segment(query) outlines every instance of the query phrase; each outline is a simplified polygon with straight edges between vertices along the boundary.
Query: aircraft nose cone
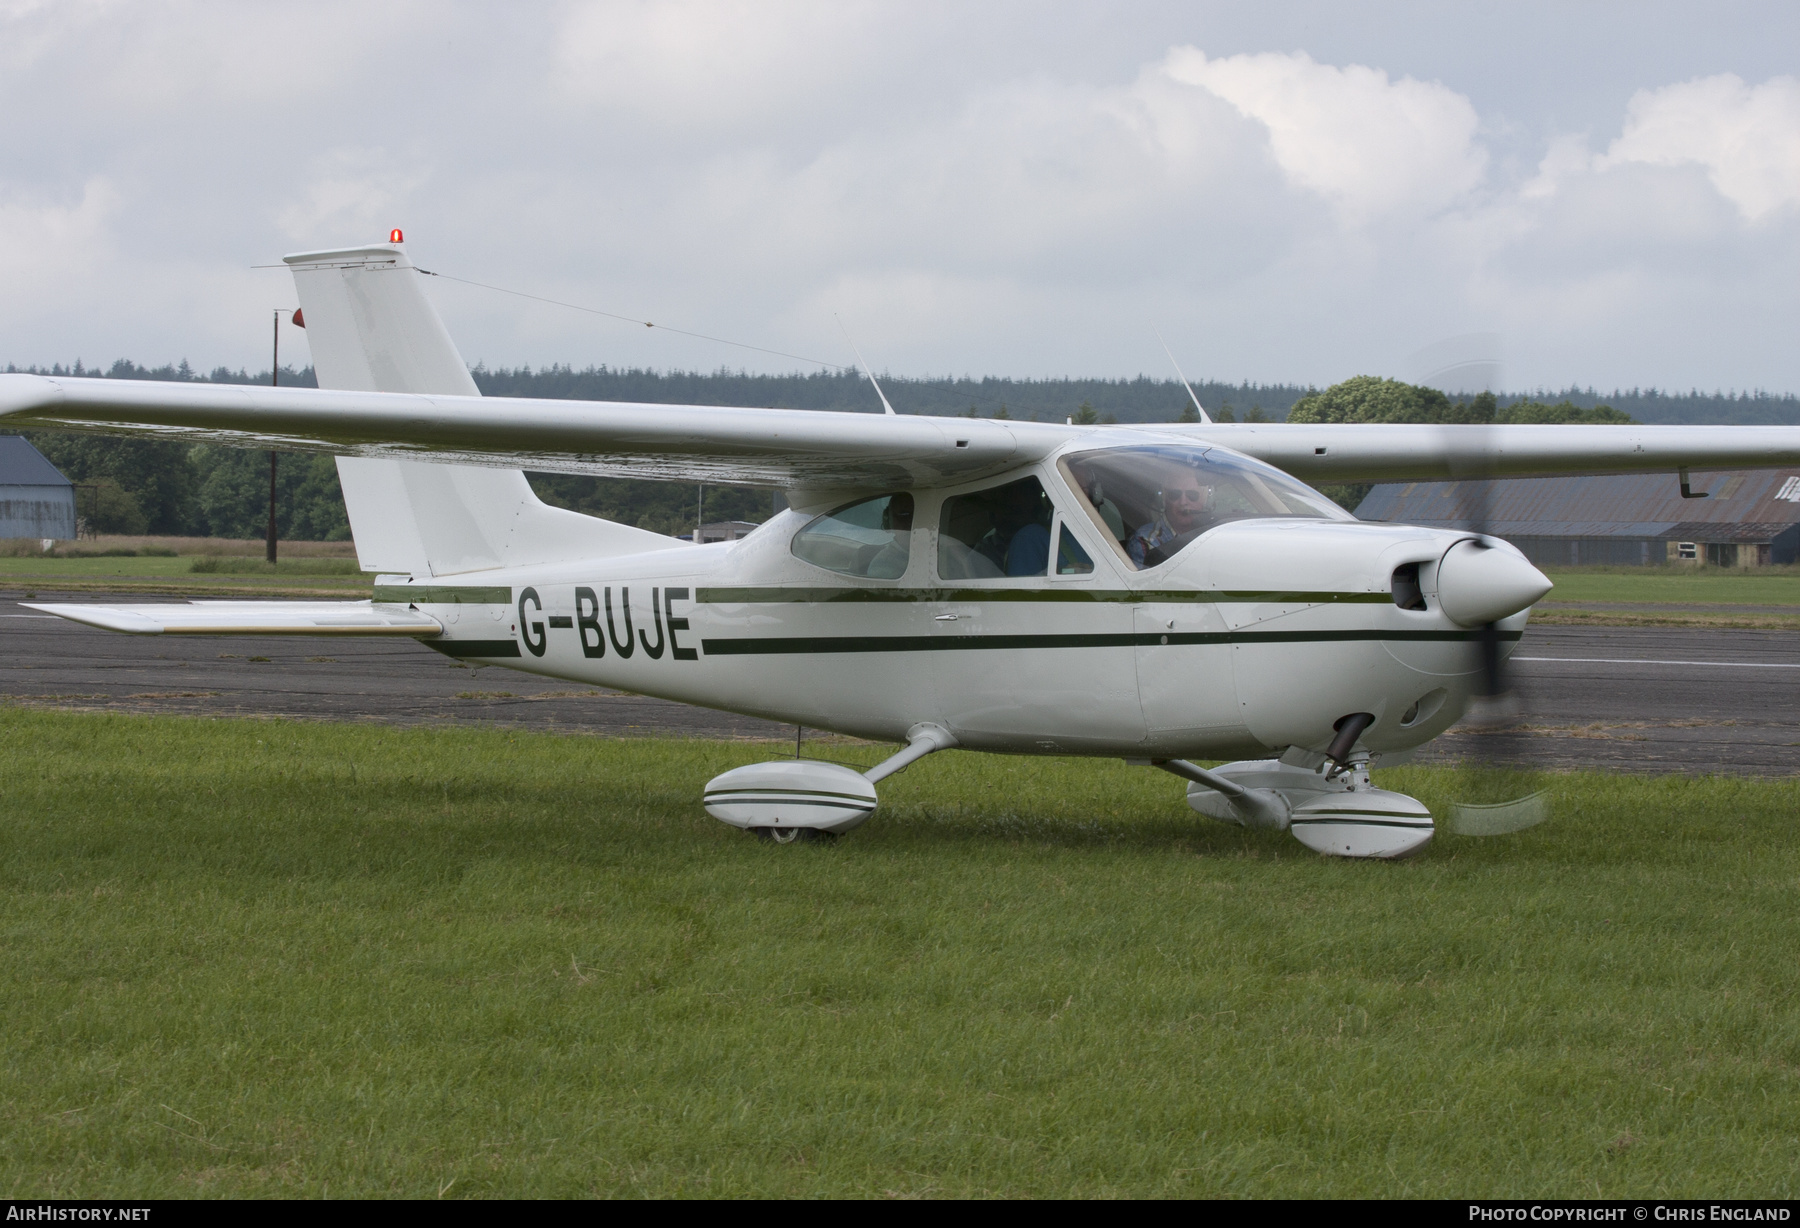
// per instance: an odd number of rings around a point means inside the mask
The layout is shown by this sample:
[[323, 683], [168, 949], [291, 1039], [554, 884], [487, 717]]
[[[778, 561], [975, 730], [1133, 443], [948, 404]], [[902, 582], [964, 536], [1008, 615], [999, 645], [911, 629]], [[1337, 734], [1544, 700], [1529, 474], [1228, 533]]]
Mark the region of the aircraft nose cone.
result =
[[1487, 547], [1466, 539], [1453, 545], [1444, 555], [1438, 571], [1438, 598], [1443, 612], [1457, 624], [1468, 627], [1480, 626], [1522, 611], [1546, 595], [1553, 586], [1552, 581], [1520, 555], [1505, 546]]

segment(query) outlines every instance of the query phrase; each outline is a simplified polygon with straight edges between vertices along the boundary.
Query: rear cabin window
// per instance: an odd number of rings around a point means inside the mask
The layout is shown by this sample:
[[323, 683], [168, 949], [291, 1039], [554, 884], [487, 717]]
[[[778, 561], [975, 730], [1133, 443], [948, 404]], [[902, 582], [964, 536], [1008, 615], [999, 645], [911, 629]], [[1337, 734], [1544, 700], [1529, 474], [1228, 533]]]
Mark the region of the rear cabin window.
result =
[[1049, 559], [1052, 507], [1038, 478], [1029, 477], [1008, 484], [947, 499], [943, 504], [938, 537], [938, 570], [940, 578], [950, 580], [1047, 575]]
[[897, 579], [905, 573], [909, 561], [914, 502], [911, 494], [903, 492], [860, 501], [817, 517], [794, 536], [790, 550], [797, 557], [816, 566], [845, 575], [875, 579]]

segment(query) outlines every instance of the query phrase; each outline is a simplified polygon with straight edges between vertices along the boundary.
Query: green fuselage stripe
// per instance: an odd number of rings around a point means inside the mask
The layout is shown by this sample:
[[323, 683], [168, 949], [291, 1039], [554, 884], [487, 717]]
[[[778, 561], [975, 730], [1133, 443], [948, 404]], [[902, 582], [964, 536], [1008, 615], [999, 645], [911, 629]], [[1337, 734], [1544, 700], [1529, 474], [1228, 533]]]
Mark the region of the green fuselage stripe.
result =
[[[708, 656], [1046, 649], [1357, 642], [1376, 641], [1417, 642], [1475, 642], [1482, 633], [1478, 630], [1457, 631], [1399, 630], [1322, 630], [1318, 631], [1065, 634], [962, 635], [950, 632], [939, 635], [840, 637], [776, 637], [703, 639], [702, 649]], [[1497, 638], [1516, 642], [1523, 633], [1502, 631]]]
[[373, 600], [378, 603], [421, 604], [492, 604], [507, 605], [512, 603], [512, 588], [503, 586], [389, 585], [374, 587]]
[[521, 656], [518, 644], [515, 640], [461, 640], [428, 639], [420, 641], [446, 655], [458, 658], [515, 658]]
[[708, 799], [719, 797], [744, 797], [763, 795], [782, 797], [797, 796], [807, 796], [843, 800], [860, 804], [873, 804], [874, 799], [864, 795], [853, 795], [838, 791], [771, 787], [746, 786], [720, 789], [703, 795]]
[[1363, 604], [1392, 604], [1393, 598], [1389, 592], [1352, 592], [1229, 590], [1110, 590], [1070, 587], [1015, 588], [701, 587], [695, 592], [697, 604], [782, 604], [990, 602], [1072, 603], [1156, 603]]
[[744, 798], [734, 794], [719, 796], [708, 794], [703, 799], [703, 805], [755, 804], [764, 806], [805, 807], [872, 811], [877, 803], [862, 798], [854, 801], [817, 799], [784, 796], [770, 798], [760, 797]]
[[1291, 826], [1302, 826], [1336, 824], [1345, 824], [1413, 829], [1421, 829], [1434, 826], [1430, 819], [1422, 816], [1412, 821], [1398, 821], [1369, 818], [1353, 813], [1347, 813], [1341, 816], [1296, 818], [1291, 821]]

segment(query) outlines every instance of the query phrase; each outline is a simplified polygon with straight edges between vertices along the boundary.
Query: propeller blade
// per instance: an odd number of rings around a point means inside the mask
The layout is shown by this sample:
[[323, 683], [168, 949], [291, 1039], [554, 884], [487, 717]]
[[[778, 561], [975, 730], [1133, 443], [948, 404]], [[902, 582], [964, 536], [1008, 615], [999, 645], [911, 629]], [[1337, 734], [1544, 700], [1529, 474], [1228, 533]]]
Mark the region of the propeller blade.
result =
[[1462, 486], [1468, 528], [1477, 536], [1447, 551], [1440, 569], [1440, 600], [1447, 615], [1471, 630], [1477, 670], [1476, 697], [1464, 722], [1472, 736], [1469, 755], [1456, 776], [1450, 813], [1452, 832], [1468, 836], [1496, 836], [1525, 830], [1546, 821], [1551, 813], [1547, 775], [1532, 764], [1535, 757], [1532, 734], [1523, 724], [1523, 708], [1510, 676], [1500, 620], [1534, 604], [1552, 587], [1547, 577], [1510, 550], [1503, 549], [1492, 535], [1492, 477], [1484, 471], [1464, 474]]

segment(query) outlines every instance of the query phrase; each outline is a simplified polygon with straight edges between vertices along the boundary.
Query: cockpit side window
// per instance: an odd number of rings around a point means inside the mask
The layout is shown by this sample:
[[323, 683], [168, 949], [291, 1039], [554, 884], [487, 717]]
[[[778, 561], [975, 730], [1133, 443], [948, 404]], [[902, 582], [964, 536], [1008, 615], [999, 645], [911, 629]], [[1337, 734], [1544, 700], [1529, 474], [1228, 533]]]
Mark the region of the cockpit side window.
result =
[[1072, 532], [1065, 521], [1058, 528], [1057, 574], [1062, 576], [1079, 575], [1091, 575], [1094, 571], [1094, 564], [1089, 554]]
[[1067, 455], [1058, 464], [1097, 526], [1105, 531], [1134, 568], [1149, 568], [1168, 560], [1207, 530], [1233, 520], [1267, 518], [1355, 519], [1328, 498], [1272, 466], [1218, 447], [1173, 444], [1100, 450]]
[[793, 555], [814, 565], [840, 574], [875, 579], [897, 579], [905, 573], [909, 561], [914, 502], [911, 493], [902, 492], [860, 501], [817, 517], [794, 535], [791, 546]]
[[946, 499], [942, 507], [938, 537], [938, 571], [941, 579], [952, 580], [1047, 575], [1053, 507], [1037, 477], [1027, 477], [1011, 483]]

